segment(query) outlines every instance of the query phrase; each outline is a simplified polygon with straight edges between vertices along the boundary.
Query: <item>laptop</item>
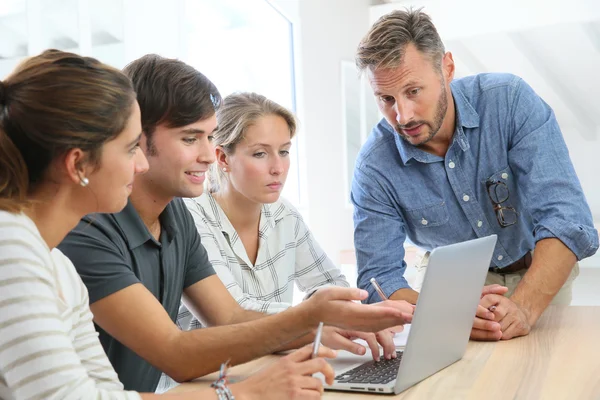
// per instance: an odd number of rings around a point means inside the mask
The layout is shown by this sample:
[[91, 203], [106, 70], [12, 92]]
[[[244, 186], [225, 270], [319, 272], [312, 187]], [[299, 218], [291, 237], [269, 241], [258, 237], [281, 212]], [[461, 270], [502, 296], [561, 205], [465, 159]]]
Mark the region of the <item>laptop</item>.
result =
[[473, 322], [497, 239], [496, 234], [486, 237], [437, 248], [431, 252], [422, 287], [418, 300], [404, 351], [397, 351], [397, 359], [374, 362], [370, 354], [359, 356], [343, 351], [338, 352], [338, 358], [329, 361], [333, 367], [336, 375], [335, 382], [331, 385], [324, 384], [324, 389], [376, 393], [398, 394], [462, 358], [468, 343]]

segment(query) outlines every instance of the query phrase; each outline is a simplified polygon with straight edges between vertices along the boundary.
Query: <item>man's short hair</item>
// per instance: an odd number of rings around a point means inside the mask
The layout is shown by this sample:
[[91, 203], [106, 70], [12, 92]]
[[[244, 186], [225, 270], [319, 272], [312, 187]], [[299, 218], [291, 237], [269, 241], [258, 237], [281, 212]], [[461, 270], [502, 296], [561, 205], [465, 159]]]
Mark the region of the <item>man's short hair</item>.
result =
[[433, 67], [441, 71], [441, 62], [445, 52], [443, 43], [430, 17], [419, 9], [415, 10], [411, 8], [404, 10], [395, 10], [379, 18], [358, 45], [356, 56], [356, 64], [359, 70], [363, 71], [368, 68], [372, 70], [382, 68], [397, 68], [402, 64], [407, 44], [412, 44], [422, 53], [430, 57]]
[[216, 87], [208, 78], [191, 66], [179, 60], [165, 58], [155, 54], [148, 54], [128, 64], [123, 71], [132, 80], [141, 111], [142, 129], [147, 138], [148, 150], [151, 155], [157, 154], [151, 137], [158, 125], [164, 125], [171, 128], [182, 127], [213, 116], [222, 102], [222, 98]]

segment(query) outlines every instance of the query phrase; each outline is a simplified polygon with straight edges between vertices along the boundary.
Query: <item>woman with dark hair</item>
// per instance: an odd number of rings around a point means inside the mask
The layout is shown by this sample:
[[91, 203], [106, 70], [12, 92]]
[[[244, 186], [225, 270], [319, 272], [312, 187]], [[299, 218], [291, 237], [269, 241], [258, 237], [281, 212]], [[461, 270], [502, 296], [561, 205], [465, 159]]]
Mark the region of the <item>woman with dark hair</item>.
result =
[[[135, 175], [147, 171], [148, 163], [138, 146], [142, 131], [139, 106], [130, 80], [121, 72], [94, 59], [53, 49], [24, 61], [0, 86], [0, 399], [98, 399], [152, 398], [157, 395], [125, 391], [100, 344], [88, 303], [88, 293], [73, 265], [56, 247], [83, 216], [94, 212], [113, 213], [125, 208]], [[322, 359], [308, 361], [310, 349], [302, 349], [255, 376], [217, 392], [213, 389], [162, 397], [168, 398], [241, 399], [283, 398], [292, 391], [298, 390], [301, 398], [314, 398], [322, 388], [317, 379], [307, 376], [320, 370], [331, 380], [333, 372]], [[332, 352], [325, 348], [320, 354], [331, 357]]]

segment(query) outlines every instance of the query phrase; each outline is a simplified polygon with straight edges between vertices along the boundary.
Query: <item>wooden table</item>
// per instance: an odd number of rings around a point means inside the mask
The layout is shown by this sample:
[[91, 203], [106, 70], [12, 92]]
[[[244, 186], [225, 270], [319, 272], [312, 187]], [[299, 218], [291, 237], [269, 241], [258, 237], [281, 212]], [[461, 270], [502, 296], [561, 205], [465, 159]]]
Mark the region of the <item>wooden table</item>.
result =
[[[600, 399], [600, 307], [564, 307], [552, 306], [544, 313], [529, 336], [501, 342], [470, 342], [463, 359], [397, 396], [325, 391], [323, 398], [328, 399], [402, 399], [527, 399]], [[278, 356], [268, 356], [233, 368], [230, 373], [235, 376], [246, 376], [275, 361]], [[213, 381], [216, 375], [212, 375], [181, 385], [169, 392], [180, 392], [192, 390]]]

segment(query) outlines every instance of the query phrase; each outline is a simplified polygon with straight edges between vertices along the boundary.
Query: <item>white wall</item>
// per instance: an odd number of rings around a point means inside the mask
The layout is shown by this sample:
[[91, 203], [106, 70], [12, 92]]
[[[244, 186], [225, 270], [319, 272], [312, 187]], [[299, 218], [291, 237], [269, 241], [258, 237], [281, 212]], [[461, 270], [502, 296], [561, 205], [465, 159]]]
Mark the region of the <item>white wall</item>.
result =
[[598, 176], [598, 162], [600, 154], [600, 139], [593, 141], [585, 140], [578, 134], [574, 132], [567, 126], [563, 126], [562, 131], [569, 150], [569, 153], [581, 183], [588, 202], [592, 210], [592, 213], [597, 224], [600, 224], [600, 180]]
[[184, 44], [182, 36], [184, 4], [184, 0], [172, 0], [168, 1], [158, 0], [124, 0], [124, 14], [126, 23], [124, 25], [125, 59], [129, 62], [149, 53], [155, 53], [165, 57], [177, 58], [182, 56], [182, 51]]
[[369, 0], [278, 0], [273, 2], [295, 23], [296, 68], [298, 97], [298, 115], [301, 127], [299, 138], [304, 167], [301, 173], [305, 178], [304, 187], [303, 211], [316, 238], [333, 261], [338, 263], [341, 250], [353, 249], [353, 231], [352, 210], [346, 206], [347, 196], [344, 179], [344, 147], [342, 125], [342, 92], [340, 72], [342, 60], [353, 61], [356, 46], [369, 27]]

